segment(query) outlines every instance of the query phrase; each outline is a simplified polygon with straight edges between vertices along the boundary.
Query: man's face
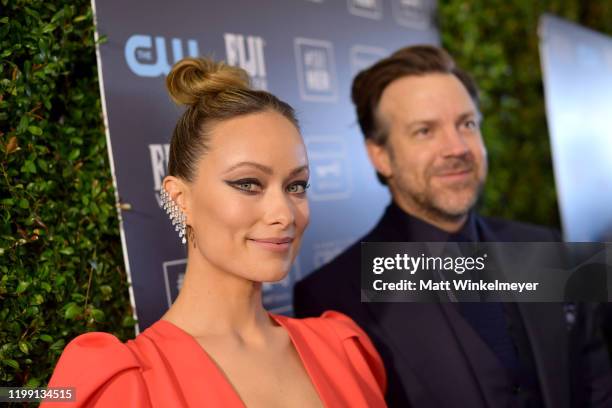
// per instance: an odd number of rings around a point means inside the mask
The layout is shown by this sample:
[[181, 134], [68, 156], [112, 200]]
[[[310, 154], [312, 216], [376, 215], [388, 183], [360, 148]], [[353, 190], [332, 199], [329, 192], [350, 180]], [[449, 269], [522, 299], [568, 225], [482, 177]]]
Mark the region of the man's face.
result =
[[368, 150], [378, 171], [386, 177], [394, 198], [404, 210], [426, 219], [435, 218], [445, 220], [461, 220], [475, 203], [486, 178], [487, 168], [486, 152], [479, 128], [480, 119], [478, 110], [463, 84], [452, 74], [429, 74], [421, 76], [407, 76], [394, 81], [383, 91], [378, 108], [379, 121], [388, 131], [388, 139], [384, 146], [378, 146], [368, 143]]

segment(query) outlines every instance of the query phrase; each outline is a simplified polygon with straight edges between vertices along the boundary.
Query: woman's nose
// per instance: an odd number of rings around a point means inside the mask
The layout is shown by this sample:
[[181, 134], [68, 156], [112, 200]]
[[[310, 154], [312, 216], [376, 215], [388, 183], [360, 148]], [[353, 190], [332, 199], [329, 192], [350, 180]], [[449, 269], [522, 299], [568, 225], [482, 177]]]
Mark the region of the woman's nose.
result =
[[279, 224], [284, 228], [294, 223], [295, 219], [295, 207], [287, 193], [283, 190], [275, 190], [273, 191], [269, 190], [268, 192], [269, 196], [265, 203], [266, 209], [266, 222], [269, 224]]

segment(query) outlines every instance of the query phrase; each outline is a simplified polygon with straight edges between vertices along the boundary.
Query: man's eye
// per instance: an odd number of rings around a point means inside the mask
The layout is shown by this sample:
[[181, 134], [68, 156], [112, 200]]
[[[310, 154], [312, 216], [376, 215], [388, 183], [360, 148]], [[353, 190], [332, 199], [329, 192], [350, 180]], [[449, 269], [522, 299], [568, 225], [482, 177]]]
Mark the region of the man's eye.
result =
[[429, 134], [430, 130], [428, 127], [425, 127], [417, 129], [415, 133], [420, 136], [425, 136]]
[[287, 191], [290, 193], [295, 194], [304, 194], [309, 187], [309, 184], [306, 182], [297, 182], [292, 184], [291, 184], [287, 187]]
[[464, 122], [464, 126], [468, 129], [472, 130], [477, 128], [477, 123], [473, 120], [469, 120]]

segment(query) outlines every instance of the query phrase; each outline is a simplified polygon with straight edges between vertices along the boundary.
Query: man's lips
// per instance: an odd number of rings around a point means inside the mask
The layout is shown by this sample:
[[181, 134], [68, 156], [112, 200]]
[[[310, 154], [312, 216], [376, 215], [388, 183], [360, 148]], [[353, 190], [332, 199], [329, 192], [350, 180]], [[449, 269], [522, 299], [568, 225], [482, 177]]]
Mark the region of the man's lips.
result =
[[471, 169], [465, 169], [461, 170], [456, 170], [448, 172], [444, 172], [436, 174], [439, 177], [447, 177], [460, 176], [464, 175], [471, 174], [473, 170]]
[[434, 175], [434, 180], [436, 180], [443, 185], [453, 186], [464, 185], [474, 179], [474, 169], [463, 169], [461, 170], [456, 170], [438, 173]]

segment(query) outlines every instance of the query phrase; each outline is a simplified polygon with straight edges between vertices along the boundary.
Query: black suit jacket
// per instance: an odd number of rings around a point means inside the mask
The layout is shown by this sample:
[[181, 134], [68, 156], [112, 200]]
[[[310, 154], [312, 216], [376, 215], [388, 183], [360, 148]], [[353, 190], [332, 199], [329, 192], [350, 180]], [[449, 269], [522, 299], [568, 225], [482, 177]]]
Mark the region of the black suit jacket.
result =
[[[429, 236], [412, 236], [404, 227], [406, 214], [392, 204], [374, 229], [331, 262], [297, 283], [294, 289], [294, 310], [298, 317], [319, 316], [324, 310], [337, 310], [351, 316], [371, 337], [383, 359], [388, 375], [387, 403], [392, 407], [471, 407], [475, 408], [520, 406], [518, 402], [520, 391], [506, 386], [509, 382], [507, 373], [491, 350], [462, 316], [454, 303], [360, 303], [360, 242], [378, 242], [435, 241]], [[557, 303], [523, 303], [517, 305], [528, 338], [537, 372], [544, 407], [557, 408], [592, 406], [612, 406], [610, 391], [612, 387], [604, 345], [597, 336], [583, 335], [586, 331], [582, 321], [575, 324], [576, 333], [568, 329], [562, 305]], [[520, 223], [482, 217], [472, 214], [471, 222], [483, 242], [557, 241], [560, 237], [551, 230]], [[586, 311], [579, 309], [577, 316], [586, 316]], [[570, 376], [570, 369], [577, 374]]]

